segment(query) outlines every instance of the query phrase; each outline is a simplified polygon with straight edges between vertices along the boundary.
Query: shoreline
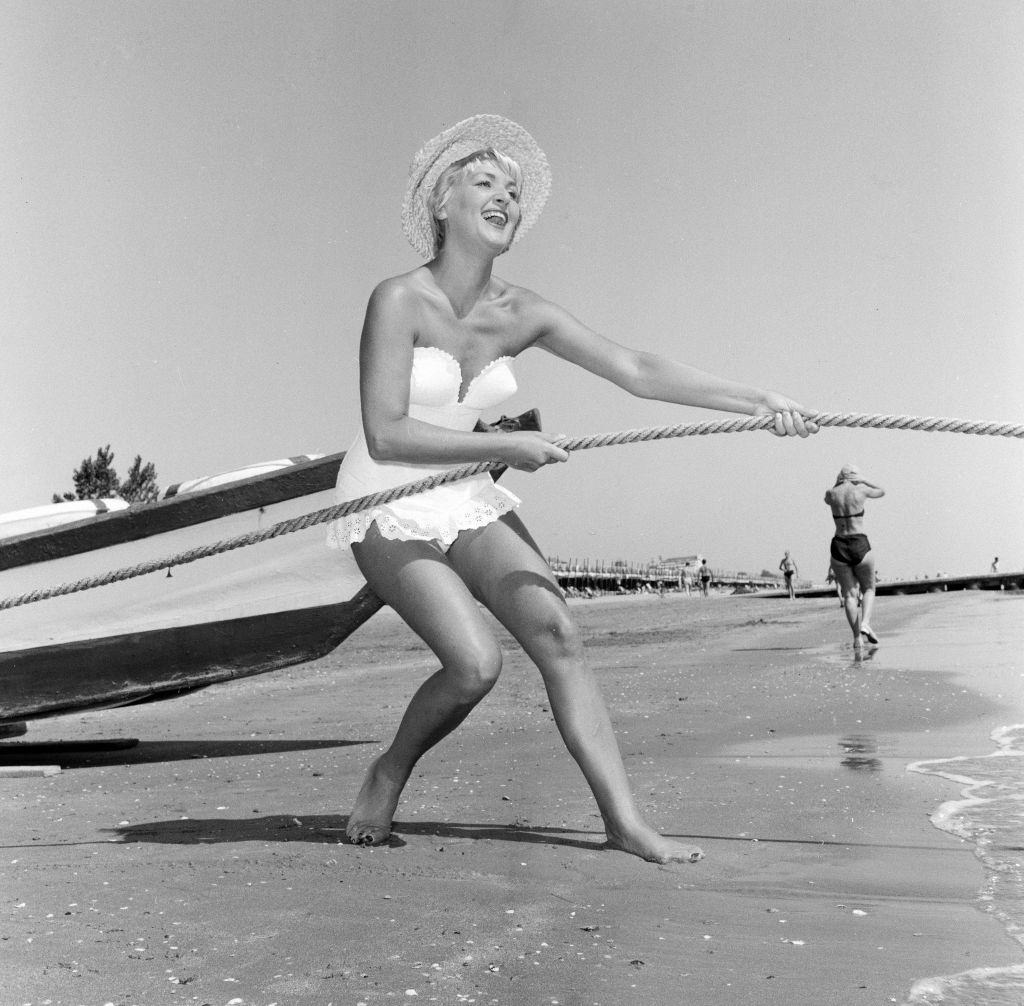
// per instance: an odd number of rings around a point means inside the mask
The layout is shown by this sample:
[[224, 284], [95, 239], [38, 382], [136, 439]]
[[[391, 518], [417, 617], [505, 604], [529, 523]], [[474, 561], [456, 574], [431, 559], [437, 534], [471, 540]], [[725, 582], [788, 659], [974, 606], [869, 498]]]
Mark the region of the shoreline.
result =
[[1019, 667], [1007, 655], [1018, 635], [1015, 596], [972, 593], [886, 599], [876, 610], [882, 645], [869, 660], [853, 661], [845, 621], [834, 600], [617, 596], [573, 603], [609, 705], [638, 801], [655, 827], [703, 846], [708, 858], [697, 865], [655, 866], [600, 849], [602, 826], [588, 790], [557, 737], [536, 672], [505, 635], [506, 668], [492, 695], [417, 768], [397, 813], [393, 845], [370, 851], [338, 843], [365, 765], [389, 736], [413, 688], [435, 667], [431, 656], [390, 610], [376, 616], [335, 653], [319, 661], [158, 703], [34, 723], [28, 739], [139, 736], [134, 750], [72, 756], [58, 777], [0, 782], [3, 887], [12, 893], [0, 917], [0, 938], [11, 953], [0, 967], [0, 986], [28, 1004], [116, 1003], [377, 1004], [405, 998], [441, 1002], [590, 1004], [772, 1001], [789, 1004], [905, 1002], [915, 981], [1019, 960], [1019, 945], [974, 903], [986, 875], [970, 844], [935, 829], [929, 817], [958, 794], [950, 781], [905, 771], [913, 761], [989, 754], [992, 729], [1024, 720]]

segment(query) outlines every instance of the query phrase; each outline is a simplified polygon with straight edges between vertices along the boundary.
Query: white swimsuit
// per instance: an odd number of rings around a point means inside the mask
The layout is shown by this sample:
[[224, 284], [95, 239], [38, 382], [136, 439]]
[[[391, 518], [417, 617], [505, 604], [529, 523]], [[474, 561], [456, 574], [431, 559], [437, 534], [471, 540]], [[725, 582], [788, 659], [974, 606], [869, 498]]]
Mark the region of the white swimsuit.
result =
[[[494, 482], [487, 472], [343, 517], [331, 523], [327, 543], [334, 548], [345, 548], [362, 541], [371, 524], [375, 522], [381, 535], [389, 539], [435, 541], [446, 551], [462, 530], [483, 527], [516, 508], [521, 502], [515, 495]], [[496, 409], [517, 391], [511, 356], [494, 359], [472, 379], [461, 401], [462, 373], [457, 359], [437, 347], [415, 347], [410, 382], [409, 416], [432, 425], [471, 432], [484, 410]], [[340, 503], [404, 484], [459, 466], [455, 464], [411, 464], [375, 461], [369, 454], [364, 436], [361, 432], [341, 463], [336, 484], [336, 497]]]

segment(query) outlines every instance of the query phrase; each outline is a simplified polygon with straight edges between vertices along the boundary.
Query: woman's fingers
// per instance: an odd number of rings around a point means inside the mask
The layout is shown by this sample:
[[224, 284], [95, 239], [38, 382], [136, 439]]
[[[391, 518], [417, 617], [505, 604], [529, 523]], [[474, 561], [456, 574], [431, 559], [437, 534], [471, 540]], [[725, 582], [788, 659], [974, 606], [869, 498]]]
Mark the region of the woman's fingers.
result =
[[803, 415], [797, 411], [786, 410], [774, 412], [774, 421], [771, 430], [776, 436], [798, 436], [805, 438], [810, 435], [817, 433], [819, 428], [816, 423], [805, 419]]

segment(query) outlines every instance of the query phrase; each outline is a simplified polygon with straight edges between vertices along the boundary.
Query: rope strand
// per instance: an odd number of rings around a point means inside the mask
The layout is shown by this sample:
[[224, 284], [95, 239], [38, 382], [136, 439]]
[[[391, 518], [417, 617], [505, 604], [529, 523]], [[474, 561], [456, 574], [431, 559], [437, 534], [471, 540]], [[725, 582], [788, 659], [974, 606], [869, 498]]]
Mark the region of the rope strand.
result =
[[[298, 531], [449, 483], [466, 479], [502, 466], [499, 461], [472, 463], [390, 489], [385, 490], [280, 522], [263, 529], [195, 548], [184, 552], [50, 588], [44, 588], [0, 600], [0, 611], [10, 609], [54, 597], [66, 595], [172, 568]], [[816, 413], [807, 417], [822, 427], [872, 428], [1024, 438], [1024, 425], [940, 418], [849, 413]], [[774, 417], [765, 416], [645, 428], [561, 439], [557, 445], [570, 452], [594, 448], [674, 438], [769, 429], [774, 423]]]

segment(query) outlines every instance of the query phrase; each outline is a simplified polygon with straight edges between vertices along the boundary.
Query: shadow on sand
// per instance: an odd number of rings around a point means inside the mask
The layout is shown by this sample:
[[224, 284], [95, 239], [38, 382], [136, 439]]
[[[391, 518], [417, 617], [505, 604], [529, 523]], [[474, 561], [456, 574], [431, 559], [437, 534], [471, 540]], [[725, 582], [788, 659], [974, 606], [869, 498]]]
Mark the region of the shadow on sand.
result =
[[[309, 815], [267, 815], [250, 819], [196, 818], [150, 822], [104, 830], [118, 842], [190, 845], [249, 842], [301, 842], [350, 846], [354, 851], [361, 848], [350, 844], [345, 835], [348, 815]], [[601, 849], [604, 839], [604, 831], [589, 833], [560, 828], [534, 827], [511, 824], [468, 824], [445, 822], [406, 822], [396, 821], [387, 847], [398, 848], [407, 844], [401, 836], [425, 836], [459, 841], [486, 840], [563, 846], [593, 851]], [[595, 834], [596, 842], [573, 837], [582, 834]]]
[[[150, 822], [105, 829], [103, 833], [113, 836], [105, 841], [121, 844], [145, 843], [185, 845], [203, 845], [251, 842], [294, 842], [343, 846], [355, 853], [366, 850], [347, 841], [345, 833], [348, 815], [314, 814], [310, 815], [267, 815], [250, 819], [194, 818]], [[396, 821], [390, 839], [382, 848], [400, 848], [408, 844], [402, 836], [417, 836], [454, 842], [492, 841], [573, 848], [592, 852], [604, 850], [604, 831], [582, 831], [563, 828], [510, 824], [477, 824], [433, 821], [411, 822]], [[748, 836], [666, 833], [666, 837], [685, 841], [751, 843], [847, 848], [923, 849], [974, 855], [968, 848], [948, 848], [943, 844], [914, 844], [859, 842], [820, 838], [768, 836], [753, 838]]]
[[279, 740], [239, 739], [219, 740], [131, 741], [108, 740], [86, 741], [10, 742], [0, 744], [0, 765], [32, 764], [44, 757], [66, 769], [103, 766], [130, 765], [200, 759], [235, 757], [341, 747], [377, 743], [373, 740], [320, 739], [283, 739]]

